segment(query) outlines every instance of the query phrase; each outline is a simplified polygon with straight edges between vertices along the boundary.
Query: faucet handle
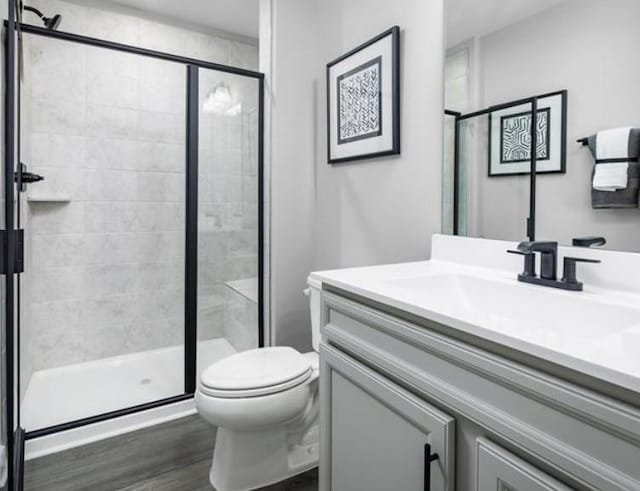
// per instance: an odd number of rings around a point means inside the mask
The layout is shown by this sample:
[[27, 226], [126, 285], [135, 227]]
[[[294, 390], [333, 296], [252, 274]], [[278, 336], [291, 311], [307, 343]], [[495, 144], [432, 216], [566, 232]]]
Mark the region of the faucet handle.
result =
[[512, 250], [507, 250], [508, 253], [513, 254], [524, 256], [524, 270], [521, 276], [531, 278], [536, 277], [535, 264], [535, 253], [530, 251]]
[[506, 252], [517, 255], [528, 256], [535, 255], [535, 253], [533, 252], [527, 251], [523, 251], [510, 249], [506, 251]]
[[599, 260], [582, 258], [572, 257], [564, 257], [563, 264], [563, 276], [562, 281], [565, 285], [570, 286], [570, 289], [578, 291], [582, 291], [583, 285], [581, 282], [577, 281], [576, 268], [577, 263], [589, 263], [596, 264], [602, 262]]
[[585, 263], [591, 263], [595, 264], [600, 263], [603, 261], [596, 259], [581, 258], [575, 257], [566, 257], [563, 259], [567, 260], [572, 261], [576, 263], [580, 262]]
[[595, 236], [588, 236], [584, 237], [578, 237], [572, 239], [572, 245], [575, 247], [585, 247], [604, 246], [607, 242], [605, 237]]

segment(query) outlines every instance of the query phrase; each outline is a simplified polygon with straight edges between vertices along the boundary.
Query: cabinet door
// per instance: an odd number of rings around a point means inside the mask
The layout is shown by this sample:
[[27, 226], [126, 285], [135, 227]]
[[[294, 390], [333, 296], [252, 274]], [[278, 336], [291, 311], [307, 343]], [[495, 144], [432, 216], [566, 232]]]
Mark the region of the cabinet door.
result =
[[571, 491], [571, 489], [538, 469], [490, 441], [483, 438], [477, 438], [477, 491], [495, 490], [500, 491]]
[[332, 347], [321, 346], [321, 399], [322, 403], [321, 422], [321, 435], [320, 489], [328, 491], [454, 491], [454, 472], [455, 420], [368, 367]]

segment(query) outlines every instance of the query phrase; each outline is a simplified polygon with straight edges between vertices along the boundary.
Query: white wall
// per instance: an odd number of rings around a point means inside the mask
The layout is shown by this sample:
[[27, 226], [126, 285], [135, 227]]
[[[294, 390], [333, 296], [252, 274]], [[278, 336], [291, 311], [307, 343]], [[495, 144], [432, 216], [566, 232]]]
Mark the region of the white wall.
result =
[[[640, 209], [597, 210], [591, 209], [590, 182], [593, 163], [589, 150], [576, 143], [576, 139], [591, 135], [600, 130], [620, 126], [640, 126], [640, 100], [638, 93], [640, 66], [636, 61], [640, 37], [637, 21], [640, 17], [640, 3], [633, 0], [572, 0], [480, 39], [481, 88], [483, 96], [480, 103], [484, 106], [561, 89], [568, 89], [567, 173], [563, 175], [543, 175], [538, 178], [537, 237], [557, 239], [568, 244], [572, 237], [583, 235], [605, 235], [611, 248], [640, 251]], [[485, 233], [493, 238], [517, 238], [523, 235], [528, 196], [528, 179], [484, 177]]]
[[[329, 23], [324, 39], [332, 39], [326, 63], [393, 25], [401, 26], [401, 156], [336, 166], [327, 166], [325, 119], [324, 111], [318, 111], [318, 178], [316, 266], [321, 269], [422, 259], [428, 257], [431, 234], [440, 230], [441, 190], [443, 83], [443, 6], [441, 1], [331, 0], [323, 3], [329, 11]], [[318, 107], [325, 108], [324, 83], [319, 98]], [[324, 77], [323, 65], [318, 73]]]
[[272, 127], [271, 150], [271, 265], [271, 319], [272, 341], [276, 344], [286, 344], [302, 349], [310, 348], [310, 324], [306, 299], [302, 292], [306, 285], [306, 277], [314, 265], [314, 181], [316, 133], [315, 102], [322, 57], [319, 51], [321, 47], [321, 22], [319, 18], [320, 3], [312, 0], [273, 0], [271, 19], [272, 59], [268, 78], [271, 85], [271, 123]]
[[[424, 259], [428, 257], [431, 234], [440, 231], [441, 194], [443, 82], [443, 1], [328, 0], [320, 2], [309, 0], [273, 0], [275, 19], [272, 24], [274, 49], [272, 68], [273, 97], [272, 202], [272, 315], [277, 343], [294, 345], [303, 349], [309, 347], [308, 304], [300, 293], [311, 270]], [[333, 59], [396, 24], [401, 27], [401, 104], [402, 152], [401, 156], [330, 166], [326, 162], [325, 66]]]

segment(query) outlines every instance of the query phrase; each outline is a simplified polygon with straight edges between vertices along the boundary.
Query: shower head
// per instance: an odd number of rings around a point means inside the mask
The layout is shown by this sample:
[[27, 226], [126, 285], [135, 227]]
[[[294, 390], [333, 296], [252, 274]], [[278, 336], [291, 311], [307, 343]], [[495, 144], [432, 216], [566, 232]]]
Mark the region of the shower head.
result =
[[24, 10], [32, 12], [36, 14], [42, 21], [47, 29], [53, 30], [57, 29], [61, 22], [62, 18], [61, 14], [56, 14], [51, 17], [46, 17], [41, 11], [34, 7], [23, 5]]
[[56, 30], [60, 24], [62, 19], [62, 17], [60, 14], [56, 14], [52, 17], [42, 17], [42, 20], [47, 28], [52, 30]]

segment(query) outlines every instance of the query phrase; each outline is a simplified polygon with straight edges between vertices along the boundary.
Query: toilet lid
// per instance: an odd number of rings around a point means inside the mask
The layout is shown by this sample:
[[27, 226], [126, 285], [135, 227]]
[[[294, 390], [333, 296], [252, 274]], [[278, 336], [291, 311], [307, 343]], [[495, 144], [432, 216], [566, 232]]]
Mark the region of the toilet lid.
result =
[[311, 366], [309, 360], [292, 348], [286, 347], [272, 347], [270, 348], [260, 348], [239, 353], [226, 358], [215, 363], [205, 370], [200, 378], [203, 387], [220, 391], [244, 391], [254, 389], [260, 389], [278, 386], [284, 386], [289, 387], [304, 382], [311, 374]]

